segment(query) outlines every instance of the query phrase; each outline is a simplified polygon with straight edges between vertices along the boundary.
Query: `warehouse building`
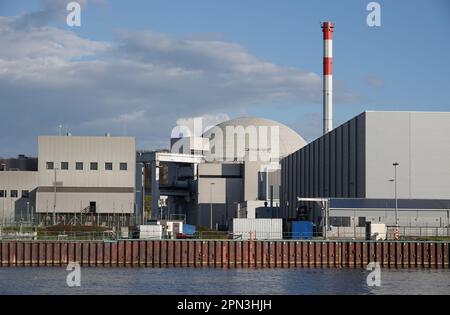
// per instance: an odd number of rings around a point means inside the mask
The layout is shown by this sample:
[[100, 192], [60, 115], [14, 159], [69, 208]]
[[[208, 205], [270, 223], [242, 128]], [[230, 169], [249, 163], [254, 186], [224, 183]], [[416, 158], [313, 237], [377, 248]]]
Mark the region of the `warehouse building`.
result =
[[23, 220], [30, 221], [31, 217], [37, 222], [47, 224], [69, 224], [74, 223], [108, 225], [119, 222], [124, 226], [134, 221], [135, 205], [135, 188], [136, 156], [135, 139], [131, 137], [111, 137], [107, 135], [103, 137], [68, 136], [38, 136], [38, 157], [25, 161], [23, 156], [18, 157], [23, 161], [13, 161], [9, 159], [0, 172], [0, 201], [2, 222]]
[[36, 190], [38, 185], [37, 158], [30, 158], [20, 154], [17, 158], [0, 159], [0, 223], [14, 222], [16, 219], [29, 220], [34, 212], [35, 206]]
[[443, 227], [449, 225], [450, 194], [450, 113], [426, 112], [377, 112], [367, 111], [357, 116], [282, 160], [281, 187], [282, 200], [281, 205], [284, 218], [293, 219], [305, 215], [317, 225], [323, 225], [324, 212], [314, 203], [298, 201], [297, 197], [308, 198], [330, 198], [330, 222], [331, 226], [356, 227], [363, 227], [366, 221], [381, 222], [391, 225], [395, 225], [395, 199], [397, 199], [398, 219], [399, 226], [428, 226]]

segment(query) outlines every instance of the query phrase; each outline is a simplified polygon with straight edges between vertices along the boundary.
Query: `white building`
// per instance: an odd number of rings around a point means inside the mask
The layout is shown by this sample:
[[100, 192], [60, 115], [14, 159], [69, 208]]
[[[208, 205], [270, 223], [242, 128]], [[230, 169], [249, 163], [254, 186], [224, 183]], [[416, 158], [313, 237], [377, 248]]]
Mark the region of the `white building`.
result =
[[12, 171], [7, 168], [0, 172], [0, 205], [4, 219], [28, 219], [27, 214], [31, 211], [37, 215], [38, 222], [53, 223], [69, 223], [75, 220], [108, 225], [113, 221], [122, 220], [122, 224], [127, 224], [132, 218], [135, 211], [135, 188], [136, 156], [135, 139], [131, 137], [40, 136], [38, 140], [38, 163], [37, 170]]

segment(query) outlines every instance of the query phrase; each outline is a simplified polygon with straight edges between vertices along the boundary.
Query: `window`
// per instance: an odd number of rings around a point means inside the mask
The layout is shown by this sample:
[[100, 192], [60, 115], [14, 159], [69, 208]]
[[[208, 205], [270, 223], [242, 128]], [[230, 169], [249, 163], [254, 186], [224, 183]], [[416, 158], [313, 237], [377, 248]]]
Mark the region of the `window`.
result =
[[358, 227], [365, 227], [366, 225], [366, 217], [358, 217]]
[[351, 222], [350, 217], [329, 217], [329, 224], [333, 226], [340, 227], [349, 227], [351, 226]]
[[113, 163], [111, 162], [106, 162], [105, 165], [105, 170], [113, 170]]
[[6, 196], [6, 191], [4, 190], [0, 190], [0, 198], [5, 198]]
[[90, 170], [98, 170], [98, 163], [96, 162], [91, 162], [90, 165]]
[[61, 162], [61, 170], [68, 170], [69, 168], [69, 163], [67, 162]]
[[83, 162], [76, 162], [76, 168], [75, 166], [76, 170], [83, 170]]
[[46, 162], [46, 169], [49, 170], [53, 170], [54, 168], [54, 162]]
[[27, 190], [22, 190], [22, 198], [29, 198], [29, 191]]
[[127, 163], [122, 162], [121, 164], [120, 162], [120, 170], [125, 171], [127, 170]]
[[18, 190], [11, 190], [10, 193], [10, 197], [13, 198], [17, 198], [18, 196]]

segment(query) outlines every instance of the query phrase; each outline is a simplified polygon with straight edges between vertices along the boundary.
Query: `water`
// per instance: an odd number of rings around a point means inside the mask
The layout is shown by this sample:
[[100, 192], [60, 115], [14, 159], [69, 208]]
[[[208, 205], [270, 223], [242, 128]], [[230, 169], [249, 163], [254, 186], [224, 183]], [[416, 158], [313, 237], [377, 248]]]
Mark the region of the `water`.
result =
[[397, 270], [393, 269], [381, 269], [381, 287], [368, 287], [366, 281], [369, 272], [362, 269], [338, 269], [316, 268], [294, 269], [213, 269], [203, 268], [199, 269], [189, 268], [154, 269], [150, 268], [96, 268], [82, 267], [81, 272], [81, 287], [73, 288], [67, 287], [66, 278], [69, 272], [62, 268], [55, 267], [51, 268], [37, 267], [29, 268], [13, 268], [0, 268], [0, 294], [154, 294], [175, 294], [179, 295], [192, 294], [216, 294], [220, 295], [239, 294], [246, 295], [259, 294], [266, 295], [279, 294], [283, 295], [302, 294], [450, 294], [450, 270], [416, 269]]

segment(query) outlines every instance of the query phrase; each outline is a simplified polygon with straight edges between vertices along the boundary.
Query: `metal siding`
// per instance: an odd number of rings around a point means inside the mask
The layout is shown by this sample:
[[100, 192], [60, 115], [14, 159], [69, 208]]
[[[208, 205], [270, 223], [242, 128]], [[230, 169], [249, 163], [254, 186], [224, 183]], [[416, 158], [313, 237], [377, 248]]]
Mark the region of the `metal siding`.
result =
[[323, 150], [324, 158], [324, 187], [323, 196], [326, 197], [330, 197], [331, 195], [330, 174], [331, 167], [330, 162], [330, 142], [331, 134], [329, 133], [325, 135], [324, 142], [324, 152]]
[[314, 197], [318, 197], [319, 191], [319, 162], [320, 164], [319, 155], [319, 141], [316, 140], [313, 144], [313, 148], [314, 152], [313, 157], [314, 155], [314, 160], [313, 162], [314, 166], [313, 181], [314, 179], [313, 195]]
[[347, 198], [349, 197], [349, 125], [347, 122], [342, 128], [342, 197]]
[[318, 169], [318, 194], [317, 196], [323, 197], [324, 195], [324, 180], [325, 176], [324, 172], [325, 168], [324, 163], [325, 163], [324, 158], [324, 137], [321, 137], [318, 142], [318, 162], [319, 160]]
[[356, 197], [356, 187], [357, 183], [356, 178], [356, 166], [357, 160], [356, 156], [357, 152], [356, 147], [356, 140], [357, 136], [356, 131], [356, 119], [352, 119], [349, 123], [349, 197], [354, 198]]
[[334, 129], [331, 133], [330, 138], [330, 147], [329, 152], [330, 158], [329, 162], [330, 174], [329, 182], [330, 180], [330, 192], [329, 196], [332, 197], [336, 197], [336, 145], [336, 132]]
[[336, 129], [336, 176], [335, 180], [336, 180], [335, 184], [336, 188], [336, 197], [343, 197], [342, 182], [343, 163], [342, 156], [342, 145], [343, 147], [342, 140], [342, 127]]
[[363, 114], [357, 117], [357, 162], [356, 160], [357, 166], [357, 176], [356, 180], [357, 184], [357, 198], [365, 198], [365, 188], [366, 184], [365, 179], [366, 169], [365, 171], [366, 159], [365, 143], [366, 139], [365, 134], [366, 133], [365, 128], [365, 118], [366, 116], [364, 112]]

